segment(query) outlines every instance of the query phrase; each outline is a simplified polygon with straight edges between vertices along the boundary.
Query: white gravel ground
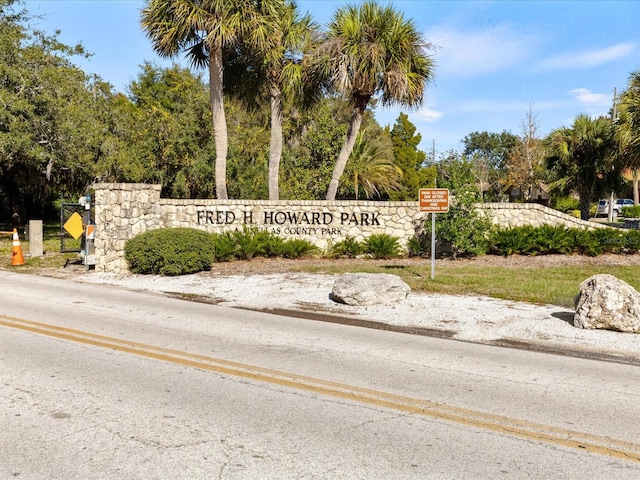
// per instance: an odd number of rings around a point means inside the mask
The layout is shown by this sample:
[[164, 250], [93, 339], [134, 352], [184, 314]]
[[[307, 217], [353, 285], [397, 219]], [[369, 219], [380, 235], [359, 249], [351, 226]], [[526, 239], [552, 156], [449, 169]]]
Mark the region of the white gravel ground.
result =
[[483, 342], [499, 340], [514, 340], [554, 347], [635, 357], [640, 357], [640, 335], [600, 330], [583, 330], [573, 326], [573, 310], [551, 305], [543, 306], [476, 296], [458, 296], [412, 292], [405, 300], [392, 306], [371, 306], [355, 307], [336, 303], [329, 298], [335, 278], [331, 275], [300, 273], [215, 277], [197, 274], [175, 277], [140, 275], [120, 276], [102, 273], [92, 273], [81, 276], [80, 281], [116, 285], [131, 289], [196, 295], [208, 297], [225, 306], [258, 309], [283, 309], [318, 312], [380, 322], [400, 326], [428, 328], [454, 332], [453, 338], [468, 341]]

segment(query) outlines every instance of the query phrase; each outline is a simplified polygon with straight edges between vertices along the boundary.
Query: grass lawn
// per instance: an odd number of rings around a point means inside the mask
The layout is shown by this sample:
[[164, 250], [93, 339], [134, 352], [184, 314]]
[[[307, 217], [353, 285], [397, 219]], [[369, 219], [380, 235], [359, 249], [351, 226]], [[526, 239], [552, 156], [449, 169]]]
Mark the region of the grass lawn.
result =
[[[13, 267], [11, 265], [13, 246], [12, 235], [4, 234], [0, 236], [0, 268], [9, 269], [27, 273], [37, 273], [40, 269], [49, 268], [63, 267], [68, 260], [78, 258], [77, 253], [69, 253], [61, 254], [60, 237], [60, 228], [58, 223], [53, 225], [45, 225], [43, 229], [43, 248], [44, 256], [30, 259], [28, 254], [30, 250], [29, 243], [24, 234], [24, 229], [21, 229], [19, 233], [21, 248], [25, 262], [25, 266]], [[9, 232], [14, 229], [7, 225], [0, 225], [0, 231], [5, 232]]]
[[574, 296], [579, 292], [579, 284], [590, 276], [601, 273], [607, 273], [627, 282], [640, 291], [640, 266], [542, 266], [520, 267], [473, 265], [463, 262], [459, 265], [451, 264], [436, 267], [435, 279], [431, 279], [430, 261], [426, 261], [424, 266], [385, 266], [369, 265], [364, 261], [356, 265], [352, 264], [344, 268], [339, 266], [310, 268], [304, 270], [332, 273], [342, 273], [353, 271], [376, 273], [389, 273], [401, 277], [413, 290], [458, 295], [481, 295], [508, 300], [528, 302], [538, 304], [552, 304], [572, 308]]

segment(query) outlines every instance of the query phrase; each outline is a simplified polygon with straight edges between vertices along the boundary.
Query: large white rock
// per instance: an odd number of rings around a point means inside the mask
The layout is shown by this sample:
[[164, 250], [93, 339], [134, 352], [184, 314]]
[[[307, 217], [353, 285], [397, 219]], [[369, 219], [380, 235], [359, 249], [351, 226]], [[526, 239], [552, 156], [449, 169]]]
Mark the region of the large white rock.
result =
[[378, 305], [389, 305], [405, 299], [410, 291], [410, 287], [397, 276], [389, 274], [353, 273], [346, 273], [336, 279], [331, 294], [331, 299], [337, 302], [355, 306]]
[[640, 332], [640, 293], [625, 282], [609, 274], [597, 274], [587, 279], [580, 284], [580, 292], [575, 298], [575, 307], [574, 326], [586, 329], [604, 329], [636, 333]]

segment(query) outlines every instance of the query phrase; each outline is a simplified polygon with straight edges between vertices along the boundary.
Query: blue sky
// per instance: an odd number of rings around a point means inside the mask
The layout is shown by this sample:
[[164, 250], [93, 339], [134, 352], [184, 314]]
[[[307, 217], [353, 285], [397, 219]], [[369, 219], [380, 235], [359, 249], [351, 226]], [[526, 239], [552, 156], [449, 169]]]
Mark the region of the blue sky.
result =
[[[438, 156], [449, 149], [461, 150], [464, 136], [475, 131], [501, 132], [505, 129], [520, 136], [525, 116], [530, 107], [536, 117], [541, 138], [557, 127], [569, 126], [578, 114], [605, 115], [612, 105], [614, 88], [619, 92], [625, 88], [630, 72], [640, 69], [640, 2], [635, 0], [617, 1], [563, 1], [541, 0], [532, 1], [396, 0], [393, 5], [414, 21], [417, 28], [435, 48], [432, 52], [436, 65], [434, 82], [429, 86], [422, 109], [405, 111], [422, 136], [421, 148], [430, 152], [434, 144]], [[144, 60], [167, 66], [172, 63], [156, 56], [139, 25], [139, 12], [145, 2], [137, 0], [28, 0], [24, 3], [31, 14], [42, 16], [32, 25], [50, 33], [57, 29], [61, 30], [60, 39], [67, 44], [82, 43], [93, 56], [88, 60], [76, 59], [76, 63], [88, 73], [96, 73], [120, 91], [126, 92], [126, 85], [137, 76]], [[309, 12], [320, 25], [328, 23], [336, 9], [355, 1], [297, 0], [300, 11]], [[393, 124], [401, 110], [379, 108], [375, 116], [382, 125]]]

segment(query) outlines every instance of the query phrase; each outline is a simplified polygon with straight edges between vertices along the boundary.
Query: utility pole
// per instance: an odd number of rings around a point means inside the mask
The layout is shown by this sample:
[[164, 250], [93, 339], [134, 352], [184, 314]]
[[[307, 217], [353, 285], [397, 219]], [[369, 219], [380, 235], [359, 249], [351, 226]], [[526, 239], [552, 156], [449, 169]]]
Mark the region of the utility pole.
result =
[[432, 142], [432, 163], [436, 164], [436, 154], [435, 143], [435, 139], [433, 139]]

